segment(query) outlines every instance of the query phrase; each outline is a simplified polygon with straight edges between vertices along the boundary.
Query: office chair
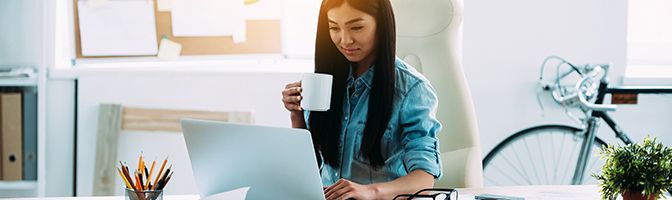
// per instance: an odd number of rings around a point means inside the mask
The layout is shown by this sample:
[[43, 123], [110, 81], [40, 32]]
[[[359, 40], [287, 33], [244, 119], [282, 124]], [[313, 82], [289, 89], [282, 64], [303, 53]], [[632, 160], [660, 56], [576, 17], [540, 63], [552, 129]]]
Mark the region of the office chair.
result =
[[443, 177], [435, 183], [435, 187], [461, 188], [466, 187], [483, 187], [483, 178], [479, 137], [474, 107], [468, 85], [461, 65], [463, 5], [462, 0], [391, 0], [396, 19], [397, 43], [397, 55], [406, 62], [412, 65], [429, 79], [436, 90], [439, 101], [437, 116], [443, 127], [439, 134], [441, 158], [443, 166]]

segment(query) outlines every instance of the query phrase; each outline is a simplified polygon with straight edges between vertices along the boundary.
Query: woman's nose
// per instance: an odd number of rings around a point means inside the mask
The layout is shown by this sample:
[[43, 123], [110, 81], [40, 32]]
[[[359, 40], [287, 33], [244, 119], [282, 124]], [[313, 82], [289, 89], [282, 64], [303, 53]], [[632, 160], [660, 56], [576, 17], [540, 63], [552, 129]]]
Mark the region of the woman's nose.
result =
[[348, 45], [354, 43], [354, 41], [350, 34], [346, 31], [342, 31], [341, 34], [341, 42], [343, 46]]

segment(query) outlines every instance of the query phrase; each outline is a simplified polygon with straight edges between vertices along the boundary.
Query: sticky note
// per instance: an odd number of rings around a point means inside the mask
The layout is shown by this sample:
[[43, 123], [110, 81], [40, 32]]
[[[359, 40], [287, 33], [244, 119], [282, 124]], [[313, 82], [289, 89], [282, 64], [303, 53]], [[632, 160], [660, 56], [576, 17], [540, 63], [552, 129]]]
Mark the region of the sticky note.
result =
[[244, 0], [244, 4], [248, 5], [251, 4], [255, 3], [259, 0]]
[[158, 11], [163, 12], [168, 12], [172, 10], [173, 5], [175, 1], [176, 0], [157, 0], [158, 10]]
[[95, 8], [103, 6], [108, 3], [109, 0], [88, 0], [87, 2], [87, 6], [93, 8]]
[[175, 0], [171, 13], [172, 32], [175, 37], [197, 37], [220, 36], [230, 36], [236, 34], [236, 31], [244, 31], [245, 23], [245, 6], [243, 0]]
[[159, 51], [157, 57], [162, 60], [174, 60], [178, 58], [179, 58], [181, 52], [182, 46], [181, 44], [175, 42], [168, 39], [169, 38], [163, 37], [160, 43]]

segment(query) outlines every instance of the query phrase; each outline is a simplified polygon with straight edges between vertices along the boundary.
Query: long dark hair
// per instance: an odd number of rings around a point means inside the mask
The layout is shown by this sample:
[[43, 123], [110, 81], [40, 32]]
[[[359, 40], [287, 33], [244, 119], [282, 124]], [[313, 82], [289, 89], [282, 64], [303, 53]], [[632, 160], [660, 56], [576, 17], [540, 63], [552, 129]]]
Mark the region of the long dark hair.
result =
[[325, 163], [334, 166], [339, 166], [341, 161], [339, 151], [341, 127], [343, 120], [343, 101], [346, 90], [346, 80], [349, 74], [348, 67], [351, 63], [338, 50], [336, 46], [332, 41], [329, 33], [327, 13], [329, 9], [337, 7], [347, 2], [351, 7], [373, 16], [376, 20], [376, 28], [377, 46], [374, 52], [378, 54], [374, 63], [375, 69], [369, 99], [368, 113], [361, 146], [362, 154], [373, 167], [380, 167], [385, 163], [381, 153], [381, 139], [390, 120], [394, 98], [396, 37], [394, 16], [389, 0], [323, 0], [319, 14], [315, 54], [315, 72], [331, 74], [333, 78], [331, 102], [329, 112], [311, 112], [309, 120], [310, 129], [316, 149], [321, 153]]

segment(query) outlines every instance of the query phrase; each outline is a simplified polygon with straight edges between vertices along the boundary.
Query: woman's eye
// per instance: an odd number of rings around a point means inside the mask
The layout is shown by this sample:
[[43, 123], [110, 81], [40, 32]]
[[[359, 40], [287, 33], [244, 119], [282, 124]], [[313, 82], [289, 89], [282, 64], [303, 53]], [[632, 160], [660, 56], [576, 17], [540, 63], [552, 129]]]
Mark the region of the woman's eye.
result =
[[329, 27], [329, 31], [330, 30], [336, 31], [340, 29], [337, 27]]
[[355, 30], [359, 30], [363, 28], [362, 26], [356, 26], [358, 27], [353, 27], [350, 29]]

